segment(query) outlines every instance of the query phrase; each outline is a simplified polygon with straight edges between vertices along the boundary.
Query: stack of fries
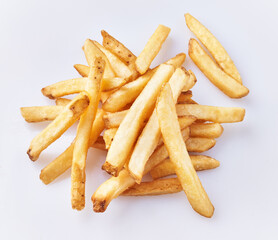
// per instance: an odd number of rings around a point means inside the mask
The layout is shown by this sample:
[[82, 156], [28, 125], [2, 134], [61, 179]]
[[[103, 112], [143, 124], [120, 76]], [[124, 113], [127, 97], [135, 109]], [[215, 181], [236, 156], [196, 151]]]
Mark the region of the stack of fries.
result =
[[[71, 167], [71, 201], [73, 209], [82, 210], [85, 205], [85, 172], [87, 153], [90, 147], [107, 150], [107, 156], [102, 169], [113, 176], [98, 187], [92, 197], [94, 212], [104, 212], [111, 201], [120, 195], [138, 196], [167, 194], [184, 191], [193, 209], [205, 217], [212, 217], [214, 208], [195, 171], [212, 169], [219, 166], [219, 162], [213, 158], [199, 154], [213, 147], [223, 131], [222, 123], [238, 122], [244, 120], [245, 110], [241, 108], [208, 106], [200, 105], [193, 100], [191, 88], [196, 84], [196, 78], [193, 72], [182, 67], [186, 55], [181, 53], [151, 70], [150, 65], [160, 50], [170, 31], [168, 27], [159, 25], [138, 57], [137, 57], [120, 42], [104, 31], [101, 32], [103, 39], [102, 45], [95, 41], [87, 39], [83, 47], [88, 66], [79, 64], [73, 65], [82, 77], [56, 83], [41, 89], [44, 96], [56, 100], [56, 106], [23, 107], [20, 112], [27, 122], [53, 121], [33, 139], [27, 152], [32, 161], [37, 161], [41, 152], [57, 139], [71, 126], [79, 120], [76, 137], [67, 149], [41, 171], [40, 178], [45, 184], [49, 184]], [[197, 20], [190, 15], [185, 14], [186, 24], [213, 56], [214, 61], [194, 38], [189, 41], [189, 55], [194, 62], [213, 84], [230, 97], [239, 98], [248, 94], [248, 89], [242, 85], [242, 80], [234, 64], [228, 54], [216, 38]], [[154, 181], [142, 182], [143, 176], [150, 173]], [[78, 94], [74, 99], [60, 98], [71, 94]], [[178, 178], [162, 178], [170, 175], [176, 175]]]

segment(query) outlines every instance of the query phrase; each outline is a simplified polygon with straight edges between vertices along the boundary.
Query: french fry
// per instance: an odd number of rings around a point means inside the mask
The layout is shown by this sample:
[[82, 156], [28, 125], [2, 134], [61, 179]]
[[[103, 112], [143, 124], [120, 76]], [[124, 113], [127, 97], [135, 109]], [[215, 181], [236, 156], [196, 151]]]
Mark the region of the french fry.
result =
[[52, 143], [56, 140], [76, 121], [89, 105], [89, 99], [86, 93], [82, 92], [70, 102], [58, 116], [41, 132], [32, 140], [29, 148], [27, 153], [32, 161], [36, 161], [38, 158], [41, 152], [45, 149]]
[[186, 91], [181, 92], [181, 93], [178, 98], [177, 102], [180, 103], [187, 103], [190, 99], [191, 101], [192, 95], [192, 91], [190, 90]]
[[110, 128], [118, 128], [125, 117], [127, 115], [128, 111], [129, 110], [125, 110], [123, 111], [112, 113], [106, 112], [106, 113], [103, 118], [105, 125], [105, 127], [109, 129]]
[[[161, 135], [159, 124], [156, 112], [154, 110], [147, 124], [143, 130], [136, 143], [132, 154], [129, 163], [128, 168], [131, 174], [135, 179], [138, 184], [141, 182], [145, 165], [151, 155], [157, 146]], [[174, 102], [176, 103], [178, 97], [183, 89], [186, 88], [187, 91], [194, 86], [195, 82], [190, 81], [190, 76], [188, 72], [178, 67], [174, 73], [169, 81], [169, 83], [173, 93]]]
[[73, 156], [72, 160], [71, 179], [71, 198], [72, 208], [78, 210], [82, 210], [85, 206], [85, 186], [86, 176], [85, 171], [87, 154], [90, 142], [90, 130], [92, 129], [93, 123], [95, 119], [100, 98], [101, 87], [102, 83], [102, 78], [104, 73], [105, 65], [105, 61], [100, 57], [95, 59], [94, 64], [90, 68], [90, 72], [88, 78], [86, 89], [90, 100], [90, 103], [85, 113], [81, 116], [78, 127], [76, 137], [74, 144]]
[[[61, 175], [72, 166], [72, 157], [74, 145], [74, 140], [73, 142], [63, 153], [50, 163], [43, 169], [41, 171], [40, 178], [43, 182], [44, 184], [48, 184], [55, 180], [55, 179]], [[102, 109], [98, 109], [94, 123], [90, 132], [90, 146], [94, 145], [95, 143], [98, 139], [98, 137], [104, 129], [104, 125], [103, 118], [104, 112]], [[99, 147], [99, 143], [95, 146]]]
[[[202, 155], [190, 155], [190, 158], [194, 168], [196, 171], [200, 171], [217, 168], [220, 164], [220, 162], [210, 157]], [[164, 177], [175, 174], [175, 169], [173, 164], [169, 158], [167, 158], [151, 170], [150, 173], [153, 179], [156, 179]]]
[[126, 196], [142, 196], [159, 195], [175, 193], [179, 192], [183, 190], [181, 185], [178, 179], [176, 178], [170, 178], [166, 179], [160, 179], [154, 180], [150, 182], [143, 182], [140, 184], [135, 184], [122, 193], [121, 195]]
[[223, 127], [218, 123], [195, 123], [190, 126], [190, 137], [194, 137], [213, 138], [217, 138], [221, 136], [223, 132]]
[[65, 106], [72, 100], [64, 98], [63, 98], [59, 98], [55, 100], [55, 104], [58, 106]]
[[108, 149], [109, 149], [112, 143], [114, 137], [118, 129], [119, 128], [112, 128], [105, 130], [103, 136], [103, 137], [105, 144], [105, 148]]
[[156, 56], [160, 50], [170, 31], [170, 28], [167, 27], [162, 25], [159, 25], [158, 27], [151, 37], [148, 41], [143, 50], [137, 58], [135, 62], [136, 67], [137, 71], [141, 74], [143, 74], [147, 71], [151, 64], [153, 60]]
[[227, 74], [219, 67], [217, 65], [205, 51], [195, 39], [190, 39], [189, 44], [189, 48], [188, 52], [190, 57], [197, 66], [211, 82], [225, 94], [232, 98], [240, 98], [246, 96], [249, 92], [248, 88], [244, 86], [236, 80]]
[[185, 142], [186, 144], [187, 151], [192, 152], [197, 152], [199, 153], [204, 152], [210, 149], [215, 146], [216, 142], [215, 139], [205, 138], [193, 138], [191, 137]]
[[188, 13], [185, 16], [186, 23], [188, 27], [196, 36], [208, 50], [222, 70], [225, 72], [241, 84], [242, 84], [242, 81], [239, 73], [231, 58], [230, 57], [227, 52], [221, 44], [212, 33], [195, 18]]
[[99, 136], [95, 142], [90, 147], [105, 151], [107, 151], [107, 149], [106, 149], [104, 140], [102, 136]]
[[88, 77], [90, 70], [89, 66], [88, 66], [81, 64], [75, 64], [74, 67], [77, 71], [82, 77]]
[[102, 167], [106, 171], [114, 176], [117, 176], [124, 165], [131, 150], [138, 136], [141, 127], [143, 123], [146, 118], [146, 113], [151, 111], [154, 106], [156, 98], [163, 83], [167, 82], [170, 78], [174, 71], [174, 67], [171, 65], [161, 64], [156, 72], [138, 97], [132, 105], [124, 119], [121, 123], [112, 143], [107, 155], [106, 161]]
[[194, 116], [201, 120], [210, 121], [218, 123], [228, 123], [239, 122], [243, 120], [245, 115], [245, 109], [237, 107], [222, 107], [210, 106], [194, 104], [177, 104], [176, 106], [176, 110], [178, 115], [181, 116], [184, 114], [189, 114]]
[[110, 91], [101, 92], [100, 99], [103, 104], [107, 99], [108, 99], [111, 94], [118, 90], [119, 89], [114, 89]]
[[31, 123], [36, 122], [49, 121], [53, 120], [61, 113], [64, 108], [65, 107], [59, 106], [36, 106], [34, 107], [21, 107], [20, 109], [22, 117], [28, 122]]
[[191, 160], [189, 156], [181, 134], [172, 94], [171, 89], [168, 83], [166, 83], [160, 94], [156, 105], [156, 109], [163, 140], [175, 169], [176, 174], [189, 201], [193, 209], [200, 214], [206, 217], [212, 217], [214, 210], [214, 208], [209, 199], [200, 181], [192, 164]]

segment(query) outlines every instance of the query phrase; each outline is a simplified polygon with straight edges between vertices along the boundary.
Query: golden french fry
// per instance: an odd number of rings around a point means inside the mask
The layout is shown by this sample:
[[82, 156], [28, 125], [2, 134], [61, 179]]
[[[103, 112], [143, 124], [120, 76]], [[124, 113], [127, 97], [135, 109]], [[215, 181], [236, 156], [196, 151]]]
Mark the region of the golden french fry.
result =
[[[220, 164], [220, 162], [210, 157], [202, 155], [190, 155], [190, 158], [194, 168], [196, 171], [200, 171], [217, 168]], [[150, 173], [153, 179], [156, 179], [164, 177], [175, 174], [175, 169], [173, 164], [169, 158], [167, 158], [151, 170]]]
[[99, 136], [95, 142], [91, 145], [90, 146], [90, 147], [95, 148], [97, 149], [106, 151], [108, 149], [106, 149], [104, 140], [102, 136]]
[[[44, 184], [48, 184], [55, 180], [57, 177], [61, 175], [72, 166], [72, 153], [73, 155], [74, 141], [63, 153], [50, 163], [43, 169], [41, 171], [40, 178], [43, 182]], [[95, 120], [92, 127], [90, 134], [90, 146], [94, 144], [98, 139], [98, 137], [104, 129], [104, 125], [103, 118], [104, 112], [102, 109], [98, 109]], [[96, 145], [99, 146], [99, 143]]]
[[111, 94], [118, 90], [117, 88], [115, 89], [114, 89], [110, 91], [101, 92], [100, 99], [102, 103], [103, 103], [108, 99]]
[[205, 138], [195, 138], [191, 137], [185, 142], [186, 144], [187, 151], [192, 152], [196, 152], [200, 153], [208, 150], [215, 146], [216, 142], [215, 139]]
[[249, 92], [248, 88], [244, 86], [236, 80], [227, 74], [219, 67], [217, 65], [205, 51], [195, 39], [190, 39], [189, 44], [189, 48], [188, 52], [190, 57], [197, 66], [211, 82], [225, 94], [232, 98], [240, 98], [246, 96]]
[[245, 115], [245, 109], [237, 107], [222, 107], [210, 106], [194, 104], [177, 104], [176, 106], [176, 110], [178, 115], [181, 116], [184, 114], [189, 114], [194, 116], [202, 120], [210, 121], [218, 123], [226, 123], [239, 122], [243, 120]]
[[200, 214], [206, 217], [212, 217], [214, 210], [214, 208], [209, 199], [199, 179], [193, 166], [189, 156], [181, 134], [172, 94], [171, 89], [168, 83], [166, 83], [160, 94], [156, 105], [156, 109], [163, 140], [175, 169], [176, 174], [189, 201], [194, 210]]
[[220, 137], [223, 132], [223, 127], [218, 123], [195, 123], [190, 126], [190, 137], [195, 137], [212, 138], [216, 138]]
[[90, 67], [90, 71], [86, 87], [86, 91], [90, 100], [90, 103], [86, 111], [81, 116], [78, 127], [76, 137], [74, 144], [73, 156], [72, 160], [71, 179], [71, 198], [72, 208], [78, 210], [82, 210], [85, 206], [85, 186], [86, 176], [85, 171], [87, 154], [90, 142], [90, 134], [97, 111], [98, 105], [99, 104], [103, 73], [105, 68], [105, 61], [100, 57], [95, 58], [94, 64]]
[[127, 114], [129, 110], [125, 110], [123, 111], [112, 113], [106, 112], [106, 113], [103, 118], [105, 125], [105, 127], [109, 129], [110, 128], [118, 128], [123, 120]]
[[89, 66], [88, 66], [81, 64], [75, 64], [74, 67], [77, 71], [82, 77], [88, 77], [90, 69]]
[[28, 122], [30, 123], [35, 122], [49, 121], [53, 120], [61, 113], [64, 108], [63, 106], [37, 106], [33, 107], [21, 107], [20, 109], [22, 117]]
[[183, 190], [179, 180], [176, 178], [168, 178], [166, 179], [160, 179], [154, 180], [150, 182], [143, 182], [140, 184], [135, 184], [122, 193], [121, 195], [126, 196], [142, 196], [159, 195], [175, 193], [179, 192]]
[[38, 158], [41, 152], [45, 149], [52, 143], [56, 140], [76, 121], [89, 105], [89, 99], [86, 93], [82, 92], [70, 102], [58, 116], [41, 132], [33, 139], [27, 152], [27, 153], [32, 161], [36, 161]]
[[[131, 174], [135, 179], [136, 183], [140, 184], [142, 179], [145, 165], [151, 155], [157, 146], [161, 135], [159, 124], [156, 112], [154, 110], [148, 122], [139, 137], [136, 143], [132, 154], [129, 163], [128, 168]], [[188, 91], [196, 83], [190, 80], [190, 76], [188, 72], [180, 68], [176, 69], [169, 82], [171, 88], [173, 93], [174, 102], [176, 102], [178, 97], [183, 89], [187, 88]]]
[[192, 96], [192, 91], [190, 90], [186, 91], [181, 92], [181, 93], [178, 98], [177, 102], [180, 103], [186, 103], [191, 100]]
[[65, 106], [72, 100], [64, 98], [63, 98], [59, 98], [55, 100], [55, 104], [58, 106]]
[[105, 148], [108, 149], [109, 149], [112, 143], [114, 137], [118, 129], [119, 128], [112, 128], [105, 130], [103, 136], [103, 137], [105, 144]]
[[196, 36], [208, 50], [218, 64], [224, 72], [225, 72], [241, 84], [242, 84], [242, 81], [239, 73], [237, 69], [232, 60], [224, 48], [221, 44], [212, 33], [195, 18], [188, 13], [185, 16], [186, 23], [188, 27]]
[[143, 50], [137, 58], [135, 62], [136, 67], [137, 71], [141, 74], [143, 74], [147, 71], [151, 64], [153, 60], [156, 56], [160, 50], [170, 31], [170, 28], [167, 27], [162, 25], [159, 25], [158, 27], [151, 37], [148, 41]]
[[174, 67], [171, 65], [161, 64], [156, 72], [138, 97], [132, 105], [124, 119], [121, 123], [112, 143], [107, 155], [106, 161], [102, 167], [106, 171], [116, 177], [124, 165], [131, 150], [137, 138], [142, 125], [146, 117], [146, 112], [151, 112], [155, 104], [156, 98], [163, 83], [167, 82], [170, 78], [174, 71]]

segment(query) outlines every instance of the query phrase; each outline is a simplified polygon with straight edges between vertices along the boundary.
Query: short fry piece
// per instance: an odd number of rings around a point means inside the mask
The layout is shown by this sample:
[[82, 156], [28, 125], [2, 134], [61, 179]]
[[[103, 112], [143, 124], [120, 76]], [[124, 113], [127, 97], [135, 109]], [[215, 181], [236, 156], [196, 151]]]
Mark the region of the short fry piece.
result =
[[190, 90], [186, 91], [181, 92], [181, 93], [178, 98], [177, 102], [180, 103], [187, 103], [187, 101], [191, 100], [192, 96], [192, 91]]
[[197, 137], [212, 138], [216, 138], [220, 137], [223, 132], [223, 127], [218, 123], [195, 123], [190, 126], [190, 136], [193, 137]]
[[187, 151], [192, 152], [196, 152], [200, 153], [208, 150], [215, 146], [216, 142], [215, 139], [205, 138], [193, 138], [191, 137], [185, 142], [186, 144]]
[[37, 160], [41, 152], [45, 149], [52, 143], [56, 140], [76, 121], [89, 105], [89, 99], [86, 93], [81, 93], [76, 97], [75, 97], [53, 121], [40, 133], [33, 139], [27, 152], [29, 158], [33, 161]]
[[30, 123], [35, 122], [50, 121], [55, 119], [61, 112], [64, 108], [63, 106], [37, 106], [35, 107], [24, 107], [20, 108], [21, 114], [25, 120], [26, 121]]
[[59, 98], [55, 100], [56, 105], [59, 106], [65, 106], [72, 100], [64, 98], [63, 98]]
[[175, 171], [179, 179], [189, 201], [194, 210], [200, 214], [206, 217], [212, 217], [214, 210], [214, 208], [209, 199], [199, 179], [193, 166], [182, 137], [175, 108], [175, 106], [169, 84], [165, 84], [164, 88], [162, 90], [157, 102], [156, 109], [163, 139], [171, 160], [175, 167]]
[[232, 98], [240, 98], [246, 96], [249, 92], [248, 88], [242, 85], [238, 81], [231, 77], [227, 74], [219, 67], [217, 65], [205, 51], [195, 39], [190, 39], [189, 44], [189, 55], [193, 61], [209, 80], [218, 88], [227, 95]]
[[[217, 168], [220, 164], [220, 162], [210, 157], [202, 155], [190, 155], [190, 158], [194, 167], [196, 171], [200, 171], [205, 170]], [[153, 179], [156, 179], [164, 177], [175, 174], [175, 170], [174, 166], [169, 158], [163, 161], [151, 170], [150, 173]]]
[[118, 129], [119, 128], [112, 128], [105, 130], [105, 131], [103, 135], [103, 138], [105, 142], [105, 145], [106, 149], [109, 149], [112, 143], [114, 137]]
[[162, 25], [159, 25], [158, 27], [151, 37], [148, 41], [143, 50], [137, 58], [135, 62], [136, 67], [137, 71], [141, 74], [143, 74], [147, 71], [151, 64], [151, 63], [156, 56], [160, 50], [170, 31], [170, 28], [167, 27]]

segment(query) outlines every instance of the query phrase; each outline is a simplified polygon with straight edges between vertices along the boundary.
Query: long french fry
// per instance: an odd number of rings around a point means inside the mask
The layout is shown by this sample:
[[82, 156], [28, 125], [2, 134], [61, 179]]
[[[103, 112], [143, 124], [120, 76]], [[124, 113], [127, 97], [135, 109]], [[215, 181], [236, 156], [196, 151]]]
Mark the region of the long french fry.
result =
[[76, 121], [89, 105], [89, 99], [86, 93], [82, 92], [70, 102], [58, 116], [41, 132], [32, 140], [29, 148], [27, 153], [32, 161], [36, 161], [38, 158], [41, 152], [45, 149], [52, 143], [56, 140]]
[[106, 161], [102, 168], [106, 171], [116, 177], [124, 165], [131, 150], [138, 136], [141, 127], [146, 117], [146, 112], [151, 112], [154, 106], [156, 98], [163, 83], [167, 82], [170, 78], [174, 71], [174, 67], [171, 65], [161, 64], [156, 72], [138, 97], [132, 105], [130, 109], [124, 119], [120, 125], [109, 150], [107, 156]]
[[158, 27], [151, 37], [148, 41], [143, 50], [137, 58], [135, 62], [136, 67], [137, 71], [141, 74], [143, 74], [147, 71], [151, 64], [153, 60], [156, 56], [160, 50], [170, 31], [170, 28], [167, 27], [162, 25], [159, 25]]
[[175, 169], [176, 174], [189, 201], [194, 210], [200, 214], [206, 217], [212, 217], [214, 210], [214, 208], [209, 199], [199, 179], [193, 166], [189, 156], [181, 134], [177, 116], [170, 86], [166, 83], [159, 96], [157, 102], [156, 109], [162, 134], [163, 140]]
[[21, 114], [25, 120], [26, 121], [30, 123], [36, 122], [49, 121], [53, 120], [61, 113], [64, 108], [63, 106], [36, 106], [34, 107], [22, 107], [20, 108]]
[[[190, 158], [192, 162], [193, 166], [196, 171], [200, 171], [205, 170], [217, 168], [220, 164], [220, 162], [210, 157], [202, 155], [190, 155]], [[156, 179], [175, 174], [175, 169], [173, 164], [169, 158], [163, 161], [151, 170], [150, 173], [153, 179]]]
[[232, 60], [224, 48], [221, 44], [212, 33], [195, 18], [188, 13], [185, 16], [186, 23], [188, 27], [196, 36], [208, 50], [218, 64], [224, 72], [225, 72], [241, 84], [242, 84], [242, 81], [239, 73], [237, 69]]
[[219, 67], [217, 65], [205, 51], [195, 39], [190, 39], [189, 44], [189, 55], [192, 60], [210, 81], [225, 94], [232, 98], [240, 98], [246, 96], [249, 92], [248, 88], [244, 86], [236, 80], [227, 74]]
[[216, 138], [220, 137], [223, 132], [223, 127], [218, 123], [195, 123], [190, 126], [190, 136], [193, 137], [197, 137], [212, 138]]
[[72, 208], [78, 210], [82, 210], [85, 206], [85, 186], [86, 176], [85, 171], [87, 154], [89, 146], [90, 134], [97, 111], [98, 106], [100, 98], [102, 79], [105, 67], [105, 61], [100, 57], [95, 59], [94, 64], [91, 66], [86, 88], [90, 101], [90, 103], [85, 113], [81, 116], [78, 127], [76, 137], [74, 144], [73, 156], [72, 160], [71, 183], [71, 198]]

